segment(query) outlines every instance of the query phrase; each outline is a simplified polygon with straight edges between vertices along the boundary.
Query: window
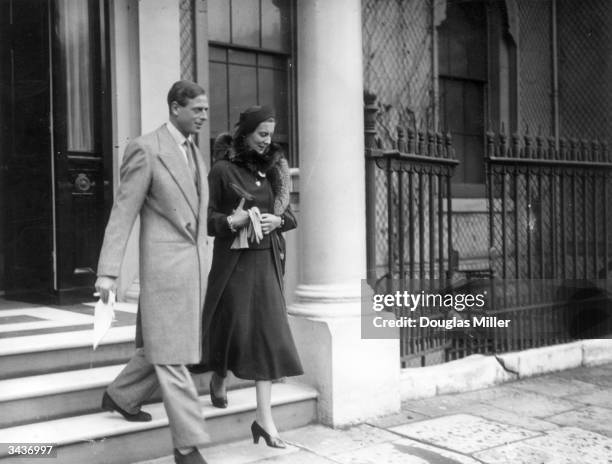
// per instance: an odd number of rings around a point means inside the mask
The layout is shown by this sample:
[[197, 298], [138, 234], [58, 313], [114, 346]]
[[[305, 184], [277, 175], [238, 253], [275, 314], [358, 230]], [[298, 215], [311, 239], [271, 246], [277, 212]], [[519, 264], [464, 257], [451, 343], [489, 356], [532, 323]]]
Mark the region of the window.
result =
[[484, 184], [485, 180], [484, 159], [486, 146], [485, 133], [490, 123], [496, 132], [504, 122], [506, 133], [516, 128], [516, 97], [511, 82], [515, 77], [515, 53], [507, 30], [508, 24], [506, 14], [500, 2], [490, 2], [486, 0], [446, 0], [446, 18], [438, 28], [440, 120], [443, 129], [451, 133], [456, 156], [460, 163], [453, 178], [452, 194], [456, 197], [484, 197], [485, 191]]
[[208, 5], [210, 92], [211, 121], [210, 132], [212, 141], [219, 133], [231, 131], [238, 120], [240, 112], [249, 106], [257, 104], [269, 104], [275, 108], [277, 124], [274, 140], [287, 148], [290, 166], [298, 166], [295, 145], [291, 139], [293, 114], [292, 109], [293, 42], [292, 35], [293, 2], [286, 0], [209, 0]]

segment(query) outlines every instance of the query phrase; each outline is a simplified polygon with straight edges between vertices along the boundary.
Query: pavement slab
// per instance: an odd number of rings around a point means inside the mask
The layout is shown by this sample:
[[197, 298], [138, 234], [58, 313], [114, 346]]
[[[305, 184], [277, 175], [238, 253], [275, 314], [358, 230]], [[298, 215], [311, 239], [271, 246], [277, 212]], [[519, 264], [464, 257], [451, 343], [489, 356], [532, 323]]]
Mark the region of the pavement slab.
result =
[[473, 453], [512, 442], [526, 439], [539, 435], [538, 433], [524, 428], [498, 422], [467, 414], [456, 414], [391, 428], [394, 432], [404, 436], [465, 454]]
[[479, 462], [471, 457], [433, 447], [413, 440], [405, 439], [392, 442], [388, 442], [342, 454], [334, 456], [334, 460], [343, 464], [459, 464], [479, 464]]
[[558, 425], [549, 421], [527, 416], [526, 415], [500, 409], [488, 404], [478, 404], [469, 410], [470, 414], [494, 421], [516, 426], [537, 432], [541, 432], [553, 429], [558, 427]]
[[537, 463], [556, 464], [612, 464], [612, 439], [598, 434], [572, 427], [565, 427], [547, 433], [541, 436], [478, 453], [473, 456], [487, 463], [539, 464]]
[[569, 379], [555, 375], [545, 375], [545, 376], [533, 378], [515, 382], [508, 385], [513, 388], [521, 389], [550, 396], [559, 397], [566, 397], [571, 395], [573, 400], [575, 395], [592, 393], [597, 392], [601, 392], [602, 388], [593, 384], [573, 379]]
[[489, 388], [451, 395], [447, 395], [454, 397], [458, 401], [465, 403], [475, 403], [490, 402], [503, 397], [514, 391], [511, 387], [513, 384], [511, 383], [506, 385]]
[[[247, 464], [273, 458], [283, 458], [287, 462], [293, 462], [293, 456], [299, 454], [301, 450], [298, 448], [289, 444], [286, 449], [271, 448], [261, 442], [257, 445], [253, 444], [252, 440], [243, 440], [235, 442], [204, 448], [200, 448], [201, 453], [209, 464]], [[166, 457], [141, 462], [138, 464], [174, 464], [174, 456], [166, 456]], [[315, 463], [318, 461], [311, 461]]]
[[257, 461], [259, 463], [265, 463], [269, 464], [278, 463], [303, 464], [337, 464], [338, 461], [307, 451], [301, 450], [290, 454], [285, 454], [278, 456], [272, 457]]
[[597, 407], [599, 406], [589, 406], [583, 408], [563, 413], [547, 418], [547, 420], [560, 425], [573, 426], [602, 434], [612, 438], [612, 409]]
[[556, 375], [562, 378], [578, 380], [581, 381], [604, 387], [612, 387], [612, 368], [598, 366], [596, 367], [583, 367], [557, 373]]
[[376, 427], [386, 429], [400, 425], [417, 421], [429, 418], [422, 414], [407, 410], [404, 410], [400, 413], [384, 416], [369, 420], [366, 424]]
[[465, 393], [452, 394], [422, 399], [406, 401], [402, 403], [402, 411], [408, 410], [419, 414], [425, 417], [436, 417], [444, 415], [468, 412], [474, 407], [484, 401], [493, 401], [499, 398], [506, 396], [512, 391], [506, 387], [495, 387], [495, 388], [479, 390]]
[[490, 404], [494, 407], [512, 412], [516, 414], [522, 414], [531, 417], [542, 418], [581, 407], [581, 403], [575, 402], [569, 400], [527, 391], [519, 389], [508, 389], [507, 395], [491, 400], [486, 400], [485, 403]]
[[342, 429], [331, 429], [321, 425], [313, 425], [296, 429], [282, 433], [282, 438], [289, 443], [304, 450], [317, 454], [325, 456], [331, 456], [388, 441], [398, 440], [397, 435], [382, 429], [365, 424], [353, 427]]
[[612, 393], [608, 390], [599, 390], [594, 392], [590, 393], [572, 396], [572, 401], [576, 401], [582, 403], [590, 405], [594, 405], [602, 407], [611, 408], [612, 410]]

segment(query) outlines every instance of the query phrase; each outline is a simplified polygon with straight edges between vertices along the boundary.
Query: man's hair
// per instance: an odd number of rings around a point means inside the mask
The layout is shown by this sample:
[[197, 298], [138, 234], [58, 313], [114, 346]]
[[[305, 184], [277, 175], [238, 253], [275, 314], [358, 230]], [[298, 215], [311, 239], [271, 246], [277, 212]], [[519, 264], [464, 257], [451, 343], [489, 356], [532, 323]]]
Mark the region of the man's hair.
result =
[[168, 93], [167, 100], [169, 109], [173, 101], [175, 101], [181, 106], [187, 105], [189, 99], [193, 99], [201, 95], [205, 95], [205, 90], [200, 86], [192, 81], [184, 80], [180, 80], [173, 84]]

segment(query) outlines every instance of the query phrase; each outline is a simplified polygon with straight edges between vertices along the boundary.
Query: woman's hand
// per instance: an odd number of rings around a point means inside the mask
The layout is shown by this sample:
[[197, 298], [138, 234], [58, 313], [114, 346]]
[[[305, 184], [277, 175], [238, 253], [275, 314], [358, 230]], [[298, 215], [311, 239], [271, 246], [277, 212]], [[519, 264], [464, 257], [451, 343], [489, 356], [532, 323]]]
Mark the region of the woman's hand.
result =
[[281, 225], [281, 218], [273, 214], [263, 213], [261, 216], [261, 223], [262, 231], [266, 236]]
[[231, 223], [235, 229], [239, 229], [247, 225], [250, 219], [248, 212], [243, 209], [244, 203], [246, 199], [242, 198], [238, 206], [231, 215]]

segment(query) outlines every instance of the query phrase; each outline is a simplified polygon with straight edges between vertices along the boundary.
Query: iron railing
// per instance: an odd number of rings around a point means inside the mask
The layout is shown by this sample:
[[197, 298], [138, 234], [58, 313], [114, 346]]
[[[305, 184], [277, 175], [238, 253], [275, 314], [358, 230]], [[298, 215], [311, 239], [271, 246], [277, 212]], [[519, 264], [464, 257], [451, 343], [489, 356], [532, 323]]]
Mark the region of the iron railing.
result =
[[497, 353], [557, 344], [581, 338], [606, 336], [612, 332], [612, 311], [608, 280], [612, 267], [612, 161], [606, 144], [595, 141], [561, 139], [558, 148], [552, 138], [513, 135], [510, 139], [503, 134], [488, 133], [486, 166], [489, 215], [489, 234], [492, 253], [491, 261], [494, 295], [489, 311], [501, 318], [512, 320], [512, 324], [507, 328], [478, 333], [465, 333], [454, 341], [448, 357], [454, 359], [474, 353]]
[[[377, 290], [387, 292], [398, 290], [408, 290], [414, 280], [436, 280], [444, 285], [450, 280], [449, 267], [452, 254], [452, 208], [450, 194], [450, 181], [458, 161], [454, 159], [450, 135], [443, 135], [438, 133], [399, 129], [397, 142], [393, 150], [383, 150], [376, 141], [375, 117], [377, 110], [373, 96], [366, 96], [366, 194], [368, 281]], [[400, 345], [402, 365], [423, 365], [428, 355], [437, 351], [444, 359], [444, 351], [449, 345], [443, 330], [415, 327], [402, 329], [400, 333]], [[418, 310], [413, 316], [419, 317]]]

